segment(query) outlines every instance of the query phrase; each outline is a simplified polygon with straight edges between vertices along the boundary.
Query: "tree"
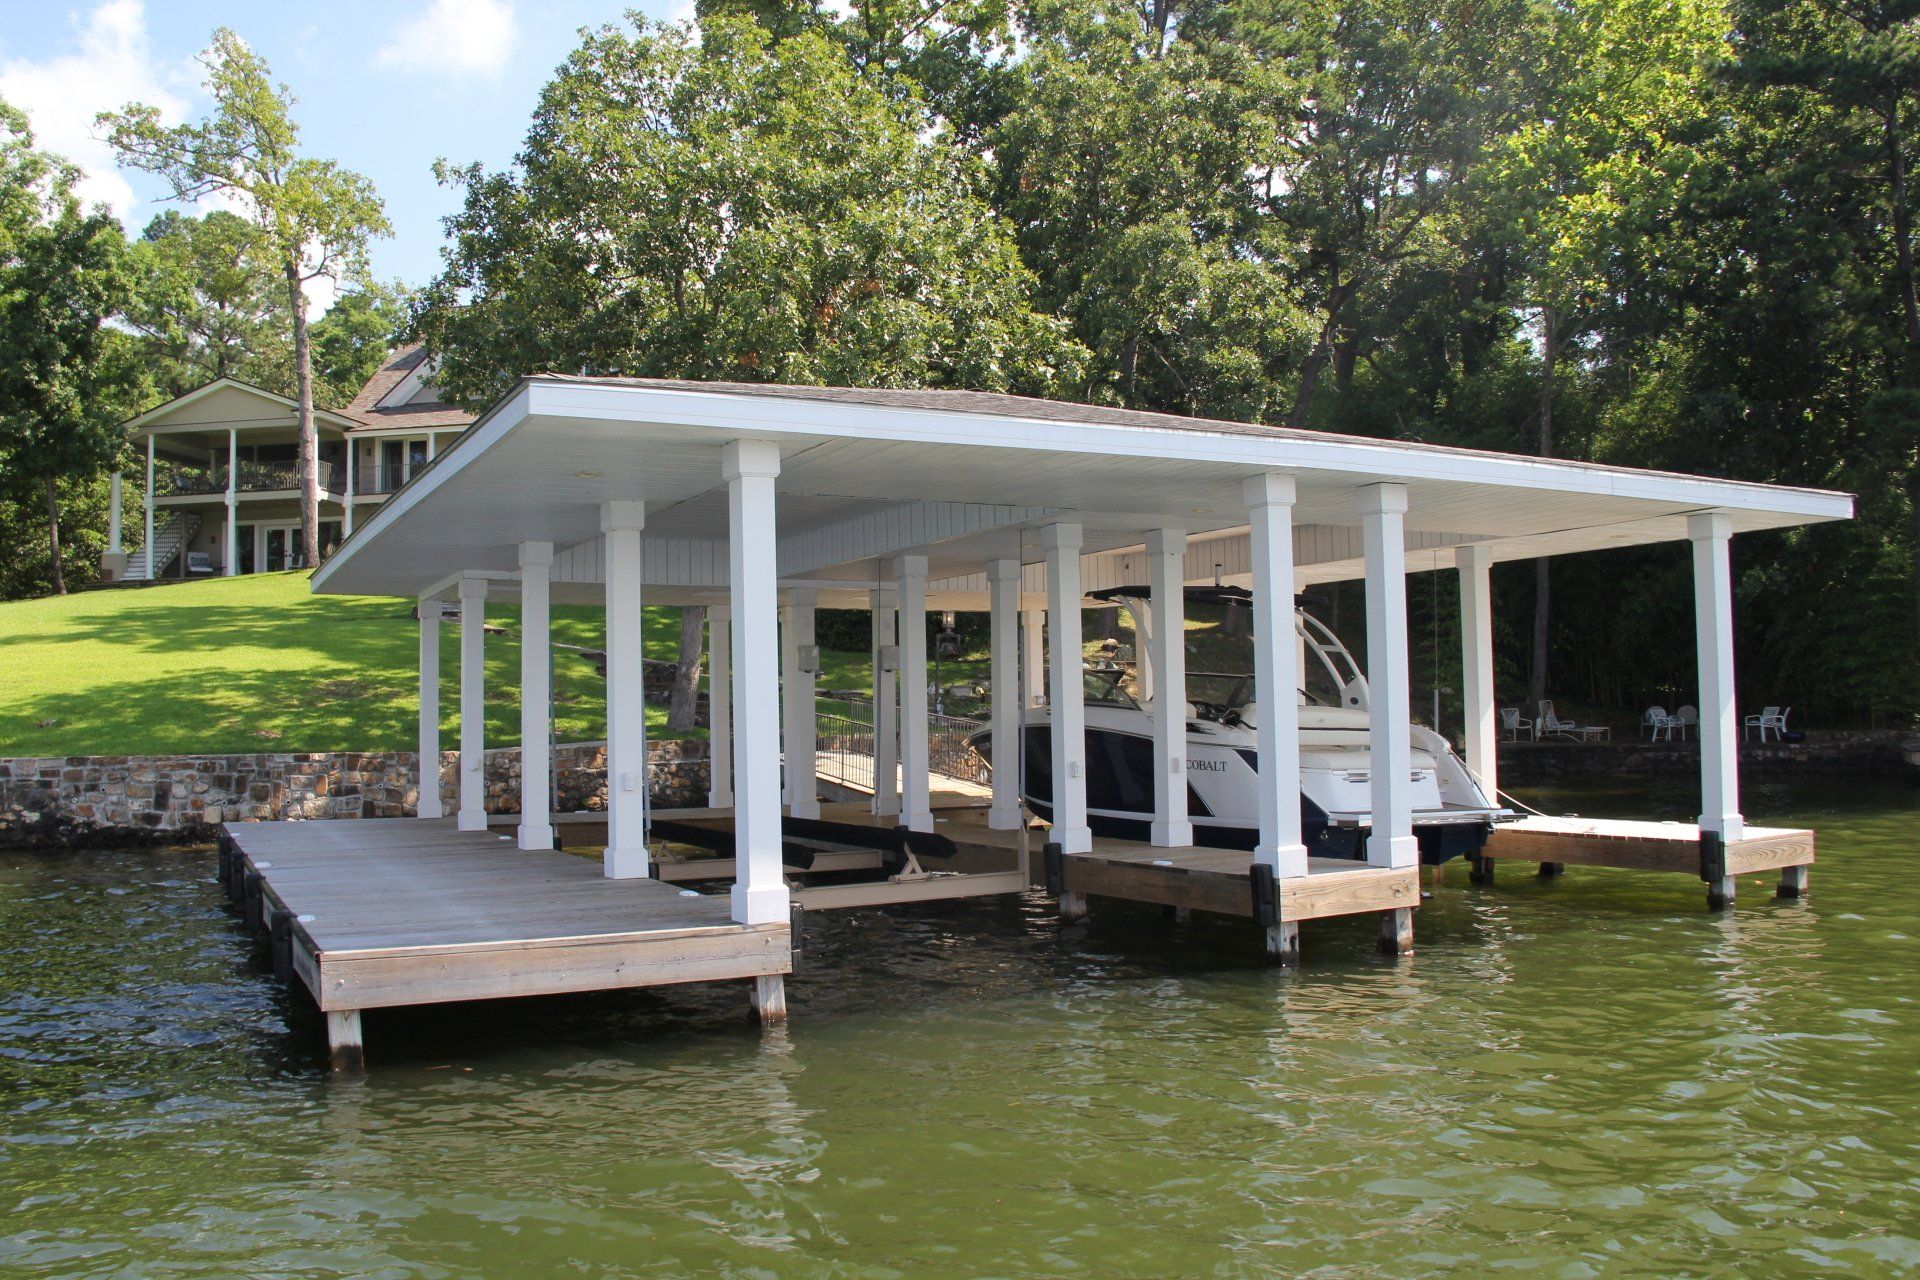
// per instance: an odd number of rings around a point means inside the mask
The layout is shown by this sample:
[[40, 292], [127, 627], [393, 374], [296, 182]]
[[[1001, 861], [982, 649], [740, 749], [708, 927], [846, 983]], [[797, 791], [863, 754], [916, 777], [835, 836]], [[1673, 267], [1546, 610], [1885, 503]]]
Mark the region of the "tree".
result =
[[113, 382], [128, 375], [126, 365], [109, 357], [113, 337], [106, 324], [129, 298], [124, 242], [119, 223], [103, 209], [83, 211], [74, 190], [80, 173], [70, 164], [35, 150], [25, 116], [5, 103], [0, 107], [0, 298], [0, 471], [12, 500], [24, 503], [34, 494], [44, 503], [52, 591], [66, 593], [61, 533], [61, 483], [98, 474], [119, 449]]
[[698, 35], [676, 26], [593, 31], [547, 86], [514, 169], [491, 174], [474, 165], [442, 172], [465, 192], [465, 207], [450, 220], [445, 270], [415, 301], [415, 325], [435, 360], [443, 392], [469, 407], [486, 403], [526, 372], [544, 370], [865, 386], [945, 386], [1044, 393], [1073, 384], [1083, 353], [1061, 324], [1034, 311], [1031, 280], [1007, 232], [980, 195], [984, 174], [940, 140], [928, 115], [865, 80], [835, 41], [814, 30], [779, 40], [749, 18], [716, 16]]
[[312, 326], [311, 336], [316, 394], [327, 405], [337, 407], [349, 401], [379, 369], [408, 324], [410, 292], [398, 284], [369, 283], [340, 295], [324, 316]]
[[334, 163], [299, 155], [298, 130], [290, 114], [295, 101], [286, 86], [273, 84], [268, 64], [229, 29], [219, 28], [201, 59], [215, 113], [203, 122], [166, 127], [155, 107], [139, 104], [98, 117], [122, 162], [166, 178], [178, 199], [191, 202], [216, 193], [237, 198], [250, 212], [266, 253], [274, 261], [285, 285], [293, 351], [298, 419], [303, 554], [308, 564], [318, 564], [318, 445], [314, 417], [313, 366], [305, 285], [322, 276], [338, 281], [364, 275], [368, 239], [391, 233], [382, 205], [369, 180]]
[[254, 223], [222, 209], [195, 218], [170, 209], [154, 218], [130, 250], [138, 287], [127, 320], [144, 339], [158, 384], [167, 396], [178, 396], [210, 380], [232, 377], [276, 390], [292, 388], [292, 358], [288, 340], [291, 322], [279, 271], [261, 252], [263, 245]]

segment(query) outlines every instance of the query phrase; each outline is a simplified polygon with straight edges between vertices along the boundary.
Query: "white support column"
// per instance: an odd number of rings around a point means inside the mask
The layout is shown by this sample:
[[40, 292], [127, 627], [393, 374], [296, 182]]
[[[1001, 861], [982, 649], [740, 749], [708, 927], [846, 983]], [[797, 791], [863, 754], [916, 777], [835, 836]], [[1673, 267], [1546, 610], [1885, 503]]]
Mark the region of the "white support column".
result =
[[[1299, 748], [1299, 690], [1304, 683], [1294, 601], [1295, 563], [1293, 522], [1296, 482], [1290, 475], [1270, 473], [1247, 479], [1243, 490], [1249, 509], [1253, 583], [1252, 611], [1258, 751], [1260, 831], [1254, 861], [1272, 868], [1276, 878], [1300, 877], [1308, 873], [1308, 857], [1302, 835]], [[1297, 929], [1285, 931], [1283, 922], [1270, 930], [1269, 949], [1285, 961], [1297, 954]]]
[[235, 576], [238, 572], [237, 542], [238, 538], [237, 503], [237, 429], [229, 428], [229, 453], [225, 497], [226, 519], [223, 545], [224, 576]]
[[485, 578], [463, 577], [459, 584], [461, 624], [460, 712], [457, 827], [464, 831], [486, 830], [484, 758], [485, 722], [484, 677], [485, 609], [488, 587]]
[[991, 770], [992, 798], [987, 821], [990, 829], [1018, 830], [1021, 825], [1018, 767], [1022, 712], [1018, 666], [1019, 591], [1023, 567], [1018, 559], [1000, 559], [989, 562], [990, 606], [990, 649], [991, 741], [995, 767]]
[[934, 831], [930, 791], [929, 702], [927, 684], [926, 613], [926, 556], [901, 556], [893, 562], [899, 606], [900, 664], [900, 753], [902, 765], [903, 824], [916, 831]]
[[354, 522], [355, 490], [355, 456], [357, 452], [357, 443], [350, 435], [343, 440], [344, 466], [345, 475], [342, 532], [343, 537], [352, 535]]
[[710, 781], [707, 804], [712, 808], [728, 808], [734, 804], [732, 753], [731, 667], [731, 632], [729, 611], [724, 607], [709, 607], [707, 613], [708, 635], [709, 729]]
[[521, 580], [521, 773], [521, 818], [518, 843], [521, 849], [552, 849], [551, 727], [550, 606], [553, 543], [531, 540], [518, 545]]
[[1150, 842], [1156, 846], [1177, 848], [1193, 845], [1194, 836], [1188, 808], [1184, 564], [1187, 537], [1184, 529], [1164, 528], [1150, 531], [1146, 541], [1152, 609], [1151, 635], [1142, 637], [1151, 656], [1143, 665], [1152, 672], [1151, 715], [1155, 748], [1154, 816], [1150, 829]]
[[780, 473], [779, 446], [767, 441], [736, 441], [723, 448], [722, 471], [729, 493], [729, 549], [734, 688], [736, 880], [731, 893], [732, 918], [743, 925], [787, 922], [790, 918], [789, 896], [783, 877], [777, 651], [778, 603], [775, 477]]
[[438, 600], [423, 598], [417, 604], [419, 638], [418, 662], [419, 677], [417, 750], [419, 756], [416, 812], [418, 817], [436, 819], [443, 816], [440, 780], [440, 625], [442, 606]]
[[1079, 524], [1053, 524], [1041, 530], [1047, 568], [1050, 659], [1052, 822], [1050, 840], [1067, 853], [1083, 853], [1091, 850], [1091, 834], [1086, 814], [1085, 733], [1080, 554], [1084, 532]]
[[1406, 615], [1404, 520], [1408, 499], [1406, 485], [1382, 482], [1359, 491], [1365, 557], [1371, 771], [1371, 831], [1366, 852], [1369, 863], [1397, 868], [1418, 865], [1418, 847], [1412, 830], [1409, 654]]
[[784, 783], [788, 812], [795, 818], [817, 819], [820, 813], [816, 762], [817, 744], [816, 683], [817, 670], [816, 621], [817, 590], [810, 588], [791, 588], [782, 628], [782, 700]]
[[144, 504], [144, 531], [143, 554], [147, 565], [146, 579], [151, 580], [157, 578], [158, 568], [154, 561], [154, 495], [156, 462], [155, 453], [155, 439], [150, 433], [147, 438], [147, 447]]
[[1490, 570], [1493, 561], [1491, 547], [1470, 544], [1455, 552], [1459, 578], [1463, 669], [1464, 761], [1470, 772], [1478, 779], [1489, 802], [1497, 801], [1497, 713], [1494, 680]]
[[899, 656], [898, 631], [893, 590], [877, 588], [870, 591], [872, 634], [872, 672], [874, 703], [874, 782], [873, 813], [878, 816], [898, 816], [901, 811], [899, 768]]
[[[1740, 811], [1738, 760], [1740, 725], [1736, 708], [1732, 616], [1732, 580], [1730, 556], [1731, 516], [1724, 512], [1709, 512], [1688, 516], [1688, 534], [1692, 545], [1698, 673], [1702, 795], [1699, 825], [1704, 840], [1715, 839], [1721, 848], [1744, 837], [1744, 819]], [[1734, 897], [1734, 878], [1723, 874], [1709, 881], [1708, 894], [1712, 906], [1732, 905]]]
[[649, 854], [645, 843], [648, 782], [644, 687], [643, 538], [646, 505], [640, 500], [611, 500], [600, 505], [600, 524], [604, 541], [608, 842], [603, 853], [603, 874], [609, 878], [641, 878], [649, 873]]
[[122, 516], [123, 494], [123, 482], [121, 470], [117, 469], [111, 472], [109, 522], [109, 554], [123, 554]]
[[1045, 659], [1046, 629], [1046, 615], [1044, 610], [1025, 610], [1022, 614], [1021, 647], [1021, 666], [1024, 705], [1032, 707], [1044, 705], [1046, 694]]

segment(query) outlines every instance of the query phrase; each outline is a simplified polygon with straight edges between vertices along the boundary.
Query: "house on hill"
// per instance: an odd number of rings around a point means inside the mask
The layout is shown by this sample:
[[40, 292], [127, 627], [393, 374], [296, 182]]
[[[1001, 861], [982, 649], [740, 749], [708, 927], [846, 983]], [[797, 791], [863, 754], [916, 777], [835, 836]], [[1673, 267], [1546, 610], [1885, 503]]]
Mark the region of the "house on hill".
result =
[[[145, 440], [146, 478], [141, 547], [129, 555], [122, 545], [121, 476], [114, 474], [108, 552], [103, 556], [102, 577], [111, 581], [251, 573], [304, 567], [300, 553], [297, 406], [295, 400], [236, 379], [222, 377], [130, 420], [125, 428], [136, 441]], [[387, 500], [472, 421], [473, 415], [442, 401], [431, 380], [430, 363], [418, 343], [395, 349], [346, 406], [314, 409], [319, 448], [322, 554], [327, 554], [353, 529], [356, 518]]]

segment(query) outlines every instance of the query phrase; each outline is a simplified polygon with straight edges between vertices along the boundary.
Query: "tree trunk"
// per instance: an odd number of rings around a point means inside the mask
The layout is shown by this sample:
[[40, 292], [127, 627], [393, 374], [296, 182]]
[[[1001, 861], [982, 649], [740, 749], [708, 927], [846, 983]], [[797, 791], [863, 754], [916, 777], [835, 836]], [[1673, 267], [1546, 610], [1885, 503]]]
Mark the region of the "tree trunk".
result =
[[[1547, 697], [1550, 605], [1549, 560], [1543, 557], [1535, 561], [1536, 584], [1529, 683], [1529, 717], [1538, 712], [1539, 702]], [[1542, 307], [1542, 373], [1539, 401], [1539, 456], [1551, 457], [1554, 449], [1553, 409], [1555, 372], [1557, 361], [1559, 337], [1557, 312], [1551, 307]]]
[[48, 525], [52, 584], [54, 593], [58, 595], [66, 594], [63, 561], [59, 527], [59, 516], [56, 481], [50, 474], [44, 478]]
[[314, 417], [311, 350], [298, 257], [290, 257], [284, 267], [292, 313], [293, 337], [296, 366], [298, 451], [302, 558], [309, 569], [317, 567], [320, 559], [319, 536], [319, 511], [320, 495], [317, 430]]
[[670, 730], [683, 731], [693, 728], [697, 724], [698, 689], [702, 666], [703, 644], [706, 610], [703, 606], [683, 607], [677, 666], [670, 695], [667, 725]]
[[1330, 354], [1330, 343], [1327, 330], [1323, 332], [1303, 364], [1293, 406], [1288, 417], [1288, 425], [1295, 428], [1305, 428], [1312, 405], [1316, 396], [1319, 379]]

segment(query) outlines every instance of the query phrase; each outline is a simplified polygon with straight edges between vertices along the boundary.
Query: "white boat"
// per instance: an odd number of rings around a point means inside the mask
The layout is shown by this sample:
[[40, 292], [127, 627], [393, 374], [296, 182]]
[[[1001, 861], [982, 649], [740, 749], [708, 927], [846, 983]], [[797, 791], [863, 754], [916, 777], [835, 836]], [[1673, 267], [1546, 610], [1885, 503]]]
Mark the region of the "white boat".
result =
[[[1329, 628], [1296, 608], [1296, 626], [1305, 656], [1306, 688], [1299, 691], [1300, 789], [1304, 840], [1311, 856], [1364, 858], [1370, 814], [1372, 767], [1367, 683], [1358, 663]], [[1250, 675], [1188, 673], [1186, 689], [1188, 811], [1198, 844], [1251, 849], [1258, 837], [1258, 708]], [[1086, 782], [1089, 825], [1096, 834], [1145, 840], [1153, 812], [1152, 709], [1125, 692], [1126, 668], [1085, 670]], [[1442, 735], [1416, 723], [1410, 726], [1414, 829], [1424, 863], [1438, 863], [1482, 849], [1496, 819], [1512, 815], [1488, 796]], [[1038, 705], [1024, 710], [1020, 762], [1023, 799], [1032, 812], [1051, 819], [1051, 711]], [[1127, 588], [1104, 594], [1133, 612], [1139, 636], [1151, 635], [1151, 610], [1145, 588]], [[990, 729], [970, 736], [968, 743], [990, 768], [995, 760]], [[1251, 596], [1236, 588], [1190, 589], [1190, 597], [1247, 601]]]

